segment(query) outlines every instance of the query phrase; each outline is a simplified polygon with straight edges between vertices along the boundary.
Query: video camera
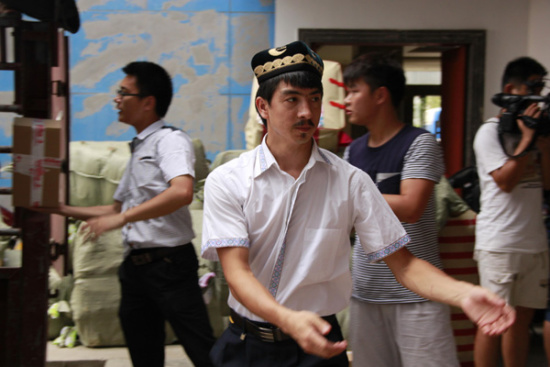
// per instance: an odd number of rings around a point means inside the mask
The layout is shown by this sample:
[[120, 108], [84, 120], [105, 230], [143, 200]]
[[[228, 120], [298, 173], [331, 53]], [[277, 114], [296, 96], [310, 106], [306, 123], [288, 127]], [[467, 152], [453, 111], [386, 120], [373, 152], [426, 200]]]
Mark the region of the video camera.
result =
[[[521, 119], [527, 127], [535, 130], [538, 135], [550, 135], [550, 94], [545, 96], [533, 95], [516, 95], [499, 93], [492, 96], [492, 103], [507, 110], [501, 115], [499, 125], [499, 132], [504, 133], [522, 135], [516, 120]], [[532, 103], [542, 103], [540, 118], [535, 118], [528, 116], [522, 116], [523, 111]]]

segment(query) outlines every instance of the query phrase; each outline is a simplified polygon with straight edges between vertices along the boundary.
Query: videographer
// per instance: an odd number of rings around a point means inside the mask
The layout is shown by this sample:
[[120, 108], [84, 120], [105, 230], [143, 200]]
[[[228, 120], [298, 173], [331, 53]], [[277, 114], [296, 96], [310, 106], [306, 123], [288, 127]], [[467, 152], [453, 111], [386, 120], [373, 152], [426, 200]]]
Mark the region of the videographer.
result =
[[[550, 138], [532, 123], [547, 123], [548, 117], [542, 118], [541, 109], [537, 103], [529, 103], [510, 120], [510, 108], [502, 110], [500, 115], [490, 119], [479, 128], [474, 141], [474, 146], [481, 191], [480, 203], [481, 207], [476, 223], [476, 244], [474, 257], [478, 263], [481, 285], [498, 294], [517, 310], [517, 320], [502, 336], [501, 351], [505, 366], [526, 366], [529, 346], [529, 327], [536, 308], [545, 309], [547, 304], [548, 256], [547, 238], [542, 216], [543, 190], [550, 190]], [[529, 57], [522, 57], [507, 63], [502, 80], [502, 92], [507, 95], [530, 96], [540, 96], [547, 72], [541, 64]], [[491, 337], [483, 334], [478, 331], [475, 341], [474, 359], [477, 367], [498, 366], [500, 337]], [[504, 128], [504, 117], [516, 124], [513, 129]]]

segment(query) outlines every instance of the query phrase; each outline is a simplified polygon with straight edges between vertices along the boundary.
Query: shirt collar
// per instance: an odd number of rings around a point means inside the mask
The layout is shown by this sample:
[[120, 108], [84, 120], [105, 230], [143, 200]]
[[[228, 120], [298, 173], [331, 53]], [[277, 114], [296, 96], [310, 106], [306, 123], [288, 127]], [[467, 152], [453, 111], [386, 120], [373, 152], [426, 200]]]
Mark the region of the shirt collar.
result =
[[[269, 149], [266, 143], [267, 133], [263, 139], [261, 144], [258, 148], [256, 159], [256, 165], [254, 175], [255, 178], [259, 176], [270, 168], [274, 165], [278, 167], [276, 160]], [[313, 140], [312, 152], [308, 163], [304, 169], [306, 170], [310, 168], [318, 162], [330, 165], [332, 165], [332, 163], [326, 155], [320, 149], [317, 144], [315, 140]]]
[[165, 124], [163, 120], [162, 119], [155, 122], [148, 126], [136, 136], [141, 141], [145, 140], [147, 137], [163, 127]]

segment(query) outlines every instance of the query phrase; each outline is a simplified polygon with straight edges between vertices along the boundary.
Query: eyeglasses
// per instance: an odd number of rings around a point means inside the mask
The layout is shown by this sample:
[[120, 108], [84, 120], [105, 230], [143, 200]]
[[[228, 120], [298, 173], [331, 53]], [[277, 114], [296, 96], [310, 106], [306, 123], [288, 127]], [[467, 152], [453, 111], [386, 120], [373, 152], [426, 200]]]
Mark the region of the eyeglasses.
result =
[[116, 92], [117, 96], [121, 97], [130, 96], [144, 97], [147, 95], [140, 93], [130, 93], [126, 92], [122, 89], [118, 89]]

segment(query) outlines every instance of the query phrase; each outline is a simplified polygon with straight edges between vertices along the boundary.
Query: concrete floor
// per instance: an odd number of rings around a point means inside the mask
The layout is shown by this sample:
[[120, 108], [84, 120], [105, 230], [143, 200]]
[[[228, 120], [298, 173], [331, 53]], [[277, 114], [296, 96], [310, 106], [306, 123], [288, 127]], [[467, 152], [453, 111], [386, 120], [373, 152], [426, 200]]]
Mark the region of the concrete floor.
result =
[[[81, 345], [71, 348], [60, 348], [48, 341], [47, 350], [47, 362], [46, 367], [132, 367], [132, 366], [126, 347], [92, 348], [88, 348]], [[170, 345], [166, 347], [165, 367], [193, 367], [193, 365], [184, 352], [181, 346], [177, 345]]]
[[[48, 341], [47, 350], [47, 362], [46, 367], [132, 367], [126, 347], [95, 348], [88, 348], [81, 345], [71, 348], [59, 348]], [[531, 345], [527, 367], [549, 367], [544, 353], [542, 335], [542, 326], [537, 326], [533, 330], [531, 337]], [[165, 367], [193, 367], [193, 365], [185, 354], [181, 346], [177, 345], [166, 346], [166, 358]]]

